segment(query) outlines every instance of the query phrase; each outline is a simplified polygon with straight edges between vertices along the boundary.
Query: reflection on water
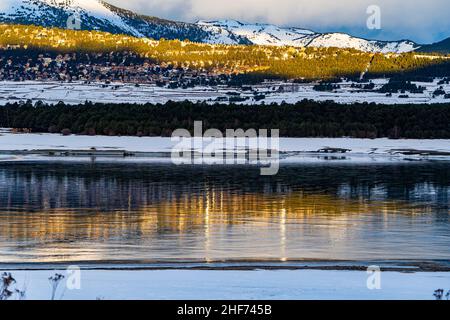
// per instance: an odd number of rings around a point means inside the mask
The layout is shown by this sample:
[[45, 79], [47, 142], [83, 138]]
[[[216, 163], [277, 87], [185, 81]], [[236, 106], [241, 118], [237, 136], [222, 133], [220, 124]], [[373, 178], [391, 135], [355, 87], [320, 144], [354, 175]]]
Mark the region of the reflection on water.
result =
[[450, 255], [450, 164], [344, 165], [291, 165], [282, 167], [278, 176], [261, 178], [257, 167], [181, 167], [159, 164], [118, 164], [22, 163], [0, 165], [0, 262], [110, 261], [115, 260], [140, 261], [178, 261], [259, 260], [291, 260], [308, 259], [331, 260], [410, 259], [449, 259]]

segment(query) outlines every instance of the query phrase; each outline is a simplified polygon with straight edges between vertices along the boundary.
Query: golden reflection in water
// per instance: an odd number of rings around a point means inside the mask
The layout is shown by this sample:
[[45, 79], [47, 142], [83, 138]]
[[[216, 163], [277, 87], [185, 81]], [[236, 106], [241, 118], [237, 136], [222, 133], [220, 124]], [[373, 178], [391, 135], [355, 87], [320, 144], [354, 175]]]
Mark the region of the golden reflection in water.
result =
[[280, 260], [283, 261], [287, 261], [286, 252], [286, 209], [283, 208], [281, 211], [279, 223], [280, 227]]
[[[15, 261], [15, 253], [19, 251], [26, 256], [39, 256], [38, 261], [78, 261], [109, 260], [126, 255], [132, 257], [135, 251], [151, 261], [156, 255], [158, 260], [171, 250], [176, 250], [176, 258], [193, 257], [209, 262], [228, 256], [286, 261], [293, 258], [289, 247], [293, 244], [308, 252], [315, 250], [316, 242], [320, 247], [333, 246], [334, 252], [347, 252], [352, 241], [352, 230], [370, 222], [371, 217], [381, 218], [385, 229], [400, 216], [430, 213], [431, 209], [427, 207], [414, 207], [404, 202], [353, 200], [339, 198], [328, 194], [314, 194], [299, 192], [284, 194], [237, 193], [207, 188], [203, 194], [185, 194], [133, 209], [131, 205], [132, 199], [128, 199], [128, 210], [106, 212], [68, 208], [48, 209], [37, 212], [0, 212], [0, 259]], [[5, 258], [5, 251], [13, 257]]]
[[325, 194], [309, 194], [301, 192], [295, 192], [285, 195], [243, 194], [234, 194], [222, 191], [207, 190], [204, 195], [186, 195], [173, 199], [159, 202], [134, 210], [130, 206], [128, 210], [105, 212], [88, 209], [84, 210], [67, 208], [49, 209], [39, 212], [0, 212], [2, 218], [0, 224], [1, 238], [11, 240], [26, 240], [35, 239], [43, 241], [54, 240], [63, 240], [76, 235], [83, 239], [108, 239], [136, 233], [143, 238], [155, 233], [175, 233], [180, 236], [193, 230], [204, 230], [205, 249], [209, 249], [211, 225], [236, 225], [251, 224], [258, 226], [278, 223], [281, 242], [286, 243], [286, 224], [293, 222], [299, 223], [310, 218], [319, 216], [328, 220], [338, 219], [342, 221], [348, 216], [377, 214], [387, 217], [393, 213], [402, 213], [412, 215], [431, 212], [428, 207], [414, 207], [403, 202], [387, 201], [364, 201], [341, 199]]

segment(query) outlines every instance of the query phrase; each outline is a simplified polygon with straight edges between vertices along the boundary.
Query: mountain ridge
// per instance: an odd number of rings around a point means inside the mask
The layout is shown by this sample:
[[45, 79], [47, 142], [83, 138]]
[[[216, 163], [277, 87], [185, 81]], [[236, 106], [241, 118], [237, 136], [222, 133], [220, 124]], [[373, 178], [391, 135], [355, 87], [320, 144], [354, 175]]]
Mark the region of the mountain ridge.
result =
[[260, 45], [267, 45], [303, 47], [327, 47], [350, 48], [358, 49], [362, 51], [387, 53], [390, 52], [401, 53], [413, 51], [420, 46], [410, 40], [390, 41], [369, 40], [361, 38], [353, 37], [347, 34], [338, 32], [320, 33], [306, 29], [291, 27], [284, 28], [269, 24], [259, 23], [252, 24], [233, 20], [214, 20], [210, 21], [200, 20], [196, 24], [207, 27], [212, 28], [212, 30], [223, 29], [229, 30], [238, 35], [247, 38], [255, 44]]
[[428, 53], [434, 53], [449, 54], [450, 52], [450, 37], [441, 41], [428, 45], [423, 46], [417, 51]]
[[177, 39], [210, 44], [234, 44], [305, 47], [326, 47], [351, 48], [366, 52], [395, 53], [401, 53], [413, 51], [422, 47], [411, 40], [385, 41], [369, 40], [352, 36], [344, 33], [319, 33], [306, 29], [294, 27], [280, 27], [275, 25], [260, 23], [245, 23], [235, 20], [201, 20], [193, 23], [173, 21], [140, 14], [117, 7], [102, 0], [1, 0], [7, 2], [0, 5], [0, 23], [32, 24], [47, 27], [67, 28], [67, 20], [75, 15], [79, 17], [81, 29], [86, 30], [95, 30], [156, 39]]

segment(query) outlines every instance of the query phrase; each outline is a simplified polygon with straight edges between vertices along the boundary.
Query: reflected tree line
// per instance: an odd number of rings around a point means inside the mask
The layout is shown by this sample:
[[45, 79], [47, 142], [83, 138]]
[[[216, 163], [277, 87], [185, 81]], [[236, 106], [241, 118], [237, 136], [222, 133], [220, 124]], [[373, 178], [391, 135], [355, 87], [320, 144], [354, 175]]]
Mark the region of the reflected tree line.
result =
[[207, 191], [222, 192], [230, 195], [241, 196], [252, 194], [283, 198], [298, 192], [314, 195], [327, 195], [335, 199], [349, 200], [380, 201], [390, 200], [430, 204], [444, 208], [449, 208], [450, 183], [450, 166], [446, 164], [412, 164], [355, 166], [345, 165], [290, 165], [282, 166], [278, 175], [271, 177], [260, 176], [258, 167], [224, 166], [209, 166], [201, 167], [187, 166], [128, 164], [44, 164], [3, 164], [0, 168], [0, 211], [21, 211], [46, 210], [62, 208], [81, 209], [89, 209], [106, 212], [117, 210], [133, 210], [163, 202], [178, 202], [184, 197], [202, 197]]

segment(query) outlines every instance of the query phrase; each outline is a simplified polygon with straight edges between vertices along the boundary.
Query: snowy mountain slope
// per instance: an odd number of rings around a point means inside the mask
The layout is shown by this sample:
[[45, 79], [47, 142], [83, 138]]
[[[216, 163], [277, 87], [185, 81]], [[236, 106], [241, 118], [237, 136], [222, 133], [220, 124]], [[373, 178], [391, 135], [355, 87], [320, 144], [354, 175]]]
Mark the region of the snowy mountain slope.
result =
[[54, 27], [67, 28], [68, 18], [75, 15], [80, 17], [83, 29], [88, 29], [109, 31], [115, 33], [125, 33], [137, 36], [143, 36], [141, 34], [124, 23], [120, 17], [106, 8], [100, 1], [84, 0], [1, 0], [7, 2], [2, 5], [2, 13], [0, 13], [0, 22], [29, 24], [40, 25], [48, 27]]
[[215, 44], [252, 44], [247, 39], [231, 33], [226, 30], [220, 30], [220, 32], [212, 32], [195, 24], [182, 22], [178, 22], [137, 14], [133, 12], [119, 8], [102, 1], [99, 1], [112, 12], [116, 14], [129, 26], [130, 26], [146, 37], [157, 39], [165, 38], [166, 39], [178, 39], [183, 40], [187, 39], [191, 41]]
[[413, 51], [419, 47], [418, 45], [411, 41], [404, 40], [402, 41], [385, 42], [383, 41], [369, 40], [353, 37], [349, 35], [341, 33], [331, 33], [327, 34], [321, 34], [314, 38], [308, 45], [311, 47], [328, 47], [349, 48], [353, 48], [362, 51], [369, 52], [373, 52], [390, 53], [388, 52], [403, 53]]
[[248, 24], [233, 20], [205, 21], [199, 21], [195, 24], [166, 20], [139, 14], [113, 6], [102, 0], [0, 0], [0, 23], [32, 24], [48, 27], [68, 28], [68, 17], [78, 17], [81, 22], [81, 30], [98, 30], [113, 33], [127, 34], [138, 37], [176, 39], [215, 44], [248, 44], [278, 46], [313, 47], [331, 47], [350, 48], [370, 52], [392, 52], [399, 53], [412, 51], [420, 47], [411, 41], [388, 42], [367, 40], [340, 33], [323, 34], [300, 28], [285, 28], [267, 24]]
[[296, 28], [281, 28], [273, 25], [265, 24], [245, 24], [238, 21], [232, 20], [208, 21], [201, 20], [196, 23], [203, 28], [212, 32], [221, 32], [225, 31], [246, 38], [256, 45], [266, 45], [279, 46], [283, 45], [288, 46], [304, 46], [311, 41], [311, 40], [316, 34], [312, 31]]
[[411, 41], [400, 41], [388, 42], [362, 39], [341, 33], [331, 33], [323, 34], [304, 29], [296, 28], [283, 28], [267, 24], [248, 24], [233, 20], [206, 21], [202, 20], [197, 22], [198, 25], [212, 32], [218, 32], [225, 30], [248, 39], [254, 44], [261, 45], [284, 46], [307, 47], [327, 47], [350, 48], [368, 52], [380, 52], [384, 53], [391, 52], [400, 53], [413, 51], [420, 46]]
[[138, 37], [146, 37], [158, 39], [162, 38], [171, 39], [187, 39], [198, 42], [239, 44], [249, 44], [249, 41], [224, 31], [223, 34], [211, 33], [194, 24], [171, 21], [137, 14], [111, 5], [101, 0], [1, 0], [0, 7], [0, 23], [32, 24], [49, 27], [67, 28], [68, 17], [77, 17], [81, 22], [81, 30], [97, 30], [114, 33], [126, 34]]

